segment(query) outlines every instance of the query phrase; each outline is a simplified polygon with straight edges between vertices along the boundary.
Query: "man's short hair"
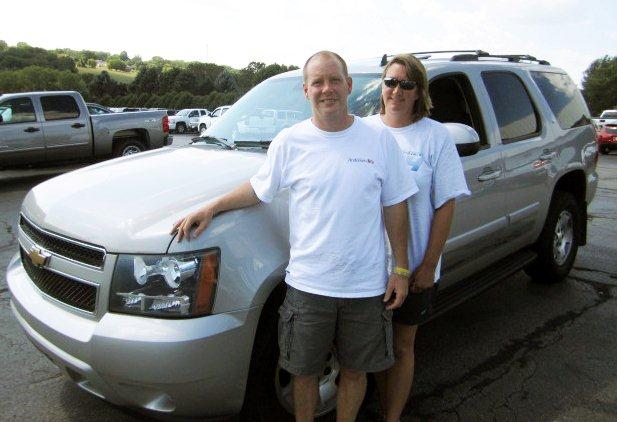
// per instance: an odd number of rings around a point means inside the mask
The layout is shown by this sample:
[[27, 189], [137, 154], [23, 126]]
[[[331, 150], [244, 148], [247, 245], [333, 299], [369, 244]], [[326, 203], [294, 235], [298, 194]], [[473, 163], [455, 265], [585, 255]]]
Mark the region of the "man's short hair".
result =
[[326, 50], [322, 50], [310, 56], [304, 65], [303, 70], [303, 81], [306, 82], [307, 80], [307, 68], [312, 59], [318, 56], [328, 56], [335, 59], [340, 63], [345, 77], [349, 77], [348, 72], [347, 65], [345, 61], [341, 56], [336, 53]]

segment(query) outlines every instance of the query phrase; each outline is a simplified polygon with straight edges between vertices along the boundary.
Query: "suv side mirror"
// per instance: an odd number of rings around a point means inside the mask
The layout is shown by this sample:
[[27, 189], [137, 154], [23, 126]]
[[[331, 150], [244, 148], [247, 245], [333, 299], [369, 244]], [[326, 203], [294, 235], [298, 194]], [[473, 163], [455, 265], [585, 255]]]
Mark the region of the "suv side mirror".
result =
[[480, 147], [480, 141], [478, 133], [472, 127], [459, 123], [444, 123], [456, 145], [459, 156], [462, 157], [473, 155], [479, 151]]

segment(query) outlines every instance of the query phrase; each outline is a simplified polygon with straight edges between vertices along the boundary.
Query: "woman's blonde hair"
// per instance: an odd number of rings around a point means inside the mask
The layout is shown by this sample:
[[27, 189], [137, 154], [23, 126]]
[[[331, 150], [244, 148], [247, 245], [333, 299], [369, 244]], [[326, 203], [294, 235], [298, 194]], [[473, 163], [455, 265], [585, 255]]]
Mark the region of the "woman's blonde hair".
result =
[[[415, 122], [424, 117], [429, 116], [432, 105], [428, 89], [428, 81], [425, 67], [417, 58], [412, 55], [397, 55], [386, 64], [382, 73], [382, 81], [386, 76], [388, 69], [394, 64], [399, 64], [405, 67], [406, 71], [406, 79], [416, 82], [418, 91], [418, 99], [414, 105], [412, 112], [412, 122]], [[385, 104], [383, 100], [383, 96], [380, 97], [381, 107], [380, 114], [385, 114]]]

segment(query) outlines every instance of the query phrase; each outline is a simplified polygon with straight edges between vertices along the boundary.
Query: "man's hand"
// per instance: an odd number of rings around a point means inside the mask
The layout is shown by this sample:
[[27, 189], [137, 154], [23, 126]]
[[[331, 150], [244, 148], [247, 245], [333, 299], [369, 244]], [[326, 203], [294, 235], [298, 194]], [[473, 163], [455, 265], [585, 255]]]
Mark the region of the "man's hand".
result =
[[[399, 308], [403, 303], [408, 294], [409, 284], [409, 280], [402, 276], [397, 274], [391, 274], [389, 278], [386, 291], [384, 297], [383, 301], [387, 303], [386, 308], [388, 310]], [[394, 297], [391, 296], [394, 292]]]
[[193, 239], [198, 237], [207, 227], [211, 222], [214, 216], [215, 212], [213, 205], [209, 204], [197, 211], [181, 219], [174, 224], [170, 234], [174, 235], [177, 231], [178, 239], [178, 244], [184, 238], [190, 239], [191, 234], [190, 232], [193, 227], [196, 226], [193, 232], [192, 237]]
[[410, 291], [413, 293], [418, 293], [433, 287], [434, 286], [435, 272], [435, 268], [428, 265], [421, 264], [418, 268], [415, 269], [410, 277]]

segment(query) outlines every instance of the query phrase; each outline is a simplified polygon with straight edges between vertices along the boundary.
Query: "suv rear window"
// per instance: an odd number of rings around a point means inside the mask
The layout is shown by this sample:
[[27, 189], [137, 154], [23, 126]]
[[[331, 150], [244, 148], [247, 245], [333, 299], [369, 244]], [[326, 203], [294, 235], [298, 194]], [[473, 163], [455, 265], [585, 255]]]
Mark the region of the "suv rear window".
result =
[[79, 117], [80, 113], [79, 108], [73, 97], [64, 95], [65, 96], [44, 96], [40, 98], [41, 103], [46, 121], [56, 120], [71, 119]]
[[566, 130], [574, 127], [586, 125], [590, 123], [590, 114], [579, 90], [569, 77], [565, 74], [533, 71], [531, 74], [542, 94], [547, 101], [553, 113], [556, 117], [562, 129]]
[[540, 122], [536, 111], [527, 91], [522, 82], [515, 74], [507, 72], [483, 72], [482, 77], [487, 90], [498, 122], [502, 143], [508, 143], [526, 139], [534, 136], [538, 134], [540, 130]]

